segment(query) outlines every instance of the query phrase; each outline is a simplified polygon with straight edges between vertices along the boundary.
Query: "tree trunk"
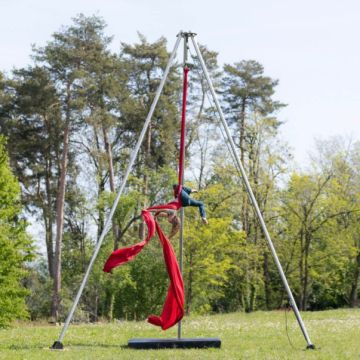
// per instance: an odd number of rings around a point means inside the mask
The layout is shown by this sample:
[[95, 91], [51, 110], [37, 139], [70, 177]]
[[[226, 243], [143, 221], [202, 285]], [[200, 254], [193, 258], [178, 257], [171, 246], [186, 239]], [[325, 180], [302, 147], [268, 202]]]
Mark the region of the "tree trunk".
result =
[[[239, 122], [239, 129], [240, 135], [239, 139], [240, 155], [240, 159], [243, 166], [245, 169], [245, 149], [244, 145], [245, 135], [245, 130], [246, 108], [246, 99], [243, 99], [242, 102], [241, 106], [241, 110]], [[245, 189], [242, 193], [242, 203], [241, 214], [242, 230], [248, 235], [249, 235], [248, 212], [248, 199]]]
[[[146, 198], [148, 195], [148, 180], [149, 182], [148, 176], [146, 172], [146, 167], [149, 163], [151, 156], [151, 141], [152, 135], [151, 137], [152, 129], [152, 123], [150, 122], [147, 132], [146, 144], [145, 157], [145, 161], [143, 169], [145, 170], [145, 172], [143, 178], [144, 179], [143, 192], [144, 197], [143, 208], [146, 208], [147, 204], [147, 202]], [[142, 241], [145, 237], [145, 225], [143, 221], [140, 225], [139, 230], [139, 237]]]
[[[249, 307], [248, 312], [253, 312], [255, 310], [256, 304], [256, 291], [257, 289], [254, 283], [251, 283], [250, 286], [250, 296]], [[256, 271], [255, 269], [254, 271]]]
[[243, 165], [244, 165], [244, 155], [245, 151], [244, 146], [245, 132], [245, 128], [246, 108], [246, 99], [244, 99], [242, 100], [240, 117], [239, 126], [240, 135], [239, 139], [240, 155], [240, 159]]
[[303, 294], [301, 308], [305, 312], [307, 308], [308, 297], [308, 293], [309, 275], [309, 266], [308, 262], [310, 245], [311, 239], [311, 234], [307, 233], [305, 238], [304, 265], [304, 273], [303, 290]]
[[[104, 125], [102, 128], [103, 130], [104, 142], [108, 163], [109, 179], [110, 189], [112, 193], [115, 193], [115, 181], [114, 177], [113, 160], [112, 151], [108, 136], [107, 130]], [[113, 228], [114, 246], [114, 250], [118, 250], [120, 232], [119, 227], [116, 223], [116, 219], [115, 221], [113, 217]]]
[[358, 291], [360, 279], [360, 252], [359, 252], [356, 258], [355, 270], [352, 284], [351, 288], [350, 297], [350, 307], [354, 308], [358, 306]]
[[46, 161], [46, 180], [45, 178], [46, 190], [47, 203], [44, 209], [44, 215], [46, 238], [46, 246], [47, 252], [48, 268], [50, 277], [54, 280], [54, 259], [53, 238], [53, 234], [52, 230], [53, 222], [53, 216], [51, 186], [50, 180], [51, 178], [51, 159]]
[[271, 298], [271, 288], [270, 284], [269, 265], [269, 259], [268, 252], [265, 250], [263, 254], [263, 270], [264, 282], [265, 294], [265, 298], [266, 310], [270, 310]]
[[109, 141], [107, 131], [107, 130], [103, 125], [103, 129], [104, 143], [107, 157], [109, 170], [109, 179], [111, 193], [112, 192], [116, 191], [115, 190], [114, 173], [113, 166], [113, 161], [112, 150]]
[[[105, 190], [105, 177], [103, 173], [103, 167], [101, 163], [101, 161], [99, 161], [99, 165], [97, 166], [98, 192], [98, 217], [97, 238], [99, 238], [100, 237], [104, 227], [105, 217], [105, 207], [102, 201], [101, 202], [101, 197], [103, 193]], [[98, 154], [100, 154], [102, 150], [100, 144], [97, 128], [95, 126], [94, 129], [94, 134], [96, 149]]]
[[100, 175], [100, 179], [98, 185], [98, 201], [99, 205], [98, 210], [98, 228], [97, 233], [98, 231], [97, 237], [99, 238], [104, 228], [104, 223], [105, 221], [104, 216], [105, 210], [103, 205], [100, 206], [100, 198], [103, 193], [105, 190], [105, 181], [101, 173]]
[[56, 205], [56, 227], [55, 250], [55, 259], [54, 266], [55, 264], [54, 275], [54, 283], [52, 303], [52, 317], [58, 322], [59, 316], [60, 295], [61, 287], [61, 250], [63, 233], [64, 217], [64, 206], [65, 198], [66, 180], [68, 157], [69, 139], [70, 127], [68, 118], [65, 125], [64, 134], [64, 139], [62, 156], [61, 161], [60, 177], [57, 196]]
[[190, 315], [191, 308], [192, 302], [192, 296], [193, 296], [192, 292], [193, 272], [193, 267], [192, 269], [193, 263], [193, 256], [192, 251], [190, 248], [189, 255], [189, 271], [188, 286], [186, 295], [186, 315]]
[[[199, 173], [198, 188], [201, 189], [202, 187], [203, 179], [204, 175], [204, 171], [206, 164], [207, 143], [208, 143], [207, 139], [206, 138], [205, 146], [202, 145], [198, 134], [198, 129], [196, 130], [197, 134], [197, 138], [199, 142], [200, 152], [200, 160]], [[199, 124], [201, 124], [201, 119], [204, 106], [205, 102], [206, 90], [202, 82], [202, 96], [198, 114], [197, 116]], [[206, 131], [206, 136], [208, 136], [208, 131]]]
[[300, 233], [300, 248], [299, 267], [299, 278], [300, 282], [299, 291], [299, 298], [298, 302], [300, 307], [300, 310], [303, 310], [302, 306], [303, 302], [303, 283], [304, 275], [303, 277], [304, 257], [304, 252], [303, 241], [304, 243], [303, 234], [303, 230], [301, 230]]
[[113, 291], [110, 296], [110, 301], [108, 315], [108, 320], [111, 322], [113, 322], [114, 318], [113, 317], [114, 312], [115, 296]]

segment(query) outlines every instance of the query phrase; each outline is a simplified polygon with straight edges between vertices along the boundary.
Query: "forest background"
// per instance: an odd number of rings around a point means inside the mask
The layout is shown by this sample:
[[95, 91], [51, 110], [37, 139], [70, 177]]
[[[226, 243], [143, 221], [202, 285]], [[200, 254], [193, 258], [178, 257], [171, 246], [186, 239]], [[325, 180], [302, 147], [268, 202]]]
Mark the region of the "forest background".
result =
[[[106, 24], [101, 17], [78, 15], [71, 24], [54, 33], [46, 45], [33, 47], [31, 64], [0, 76], [0, 240], [1, 244], [0, 263], [0, 325], [4, 326], [16, 318], [63, 320], [81, 280], [127, 165], [131, 151], [141, 130], [169, 56], [165, 37], [150, 43], [141, 33], [135, 44], [122, 43], [119, 54], [109, 50], [112, 38], [105, 33]], [[318, 141], [309, 168], [300, 170], [295, 166], [290, 146], [281, 137], [282, 123], [277, 116], [287, 105], [276, 99], [277, 80], [266, 74], [259, 61], [240, 59], [232, 64], [218, 65], [218, 53], [202, 45], [201, 50], [213, 79], [242, 161], [300, 309], [309, 310], [359, 306], [360, 250], [359, 220], [360, 202], [360, 143], [339, 137]], [[209, 92], [194, 57], [191, 73], [187, 138], [186, 184], [200, 191], [197, 197], [206, 203], [210, 226], [203, 226], [195, 209], [186, 209], [184, 274], [187, 314], [275, 309], [287, 306], [287, 298], [258, 223], [219, 128], [219, 120], [209, 97]], [[176, 180], [179, 138], [182, 69], [180, 62], [172, 69], [123, 196], [114, 218], [112, 230], [106, 238], [75, 317], [76, 321], [96, 321], [100, 319], [143, 319], [150, 313], [160, 313], [167, 288], [167, 277], [159, 244], [153, 240], [136, 260], [116, 270], [112, 276], [102, 273], [102, 265], [112, 250], [136, 242], [146, 234], [138, 215], [143, 207], [168, 201], [172, 196], [171, 189]], [[42, 235], [36, 238], [25, 231], [30, 222], [36, 224]], [[174, 247], [178, 248], [178, 238], [173, 238]]]

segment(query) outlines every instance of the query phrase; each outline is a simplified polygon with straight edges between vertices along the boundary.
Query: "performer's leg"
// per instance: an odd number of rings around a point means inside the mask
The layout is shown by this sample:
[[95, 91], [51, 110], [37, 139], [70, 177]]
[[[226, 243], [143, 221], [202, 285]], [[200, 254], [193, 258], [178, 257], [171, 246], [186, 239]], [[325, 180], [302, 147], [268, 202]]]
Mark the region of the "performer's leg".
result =
[[190, 198], [189, 200], [189, 204], [188, 206], [198, 207], [199, 209], [200, 215], [202, 219], [206, 219], [206, 215], [204, 203], [200, 201]]

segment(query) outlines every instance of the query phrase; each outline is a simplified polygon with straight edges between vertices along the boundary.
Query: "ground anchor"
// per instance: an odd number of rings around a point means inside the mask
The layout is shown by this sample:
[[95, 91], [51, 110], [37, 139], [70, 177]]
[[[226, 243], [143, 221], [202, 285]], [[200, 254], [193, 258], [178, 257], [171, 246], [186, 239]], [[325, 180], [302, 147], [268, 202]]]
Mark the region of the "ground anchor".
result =
[[128, 341], [128, 347], [135, 349], [150, 349], [181, 348], [221, 348], [221, 340], [218, 338], [187, 338], [159, 339], [149, 338], [147, 339], [132, 339]]
[[56, 350], [63, 350], [64, 346], [63, 346], [62, 342], [58, 341], [55, 341], [51, 348], [51, 349]]

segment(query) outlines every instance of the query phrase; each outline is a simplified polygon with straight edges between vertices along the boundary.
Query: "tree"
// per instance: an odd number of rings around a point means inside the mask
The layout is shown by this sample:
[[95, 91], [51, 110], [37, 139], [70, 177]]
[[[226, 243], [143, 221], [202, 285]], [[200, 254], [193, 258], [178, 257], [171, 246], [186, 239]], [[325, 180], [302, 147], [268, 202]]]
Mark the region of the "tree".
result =
[[226, 290], [231, 282], [230, 273], [236, 266], [236, 258], [239, 254], [238, 249], [244, 250], [244, 236], [243, 232], [236, 230], [231, 227], [231, 219], [227, 218], [217, 218], [213, 217], [208, 227], [204, 228], [196, 221], [190, 223], [185, 234], [186, 244], [186, 263], [185, 274], [186, 296], [186, 312], [188, 315], [192, 312], [199, 313], [208, 313], [212, 311], [225, 311], [229, 309], [224, 305], [226, 294]]
[[7, 326], [12, 319], [25, 318], [28, 316], [25, 301], [28, 292], [21, 282], [27, 272], [25, 263], [33, 258], [33, 250], [31, 241], [25, 231], [26, 223], [20, 217], [22, 209], [20, 202], [20, 186], [10, 170], [8, 158], [5, 148], [5, 140], [3, 136], [0, 136], [0, 246], [1, 250], [0, 255], [0, 327]]
[[[256, 199], [264, 218], [270, 213], [276, 191], [278, 177], [286, 172], [286, 163], [290, 156], [286, 145], [279, 141], [279, 128], [281, 123], [275, 116], [276, 112], [285, 105], [273, 99], [278, 81], [264, 75], [263, 66], [254, 60], [243, 61], [230, 65], [224, 65], [225, 75], [223, 81], [223, 94], [228, 120], [235, 132], [238, 139], [237, 144], [240, 150], [240, 158], [247, 174]], [[268, 258], [268, 250], [264, 242], [259, 242], [262, 238], [262, 233], [255, 212], [251, 211], [248, 196], [243, 188], [241, 200], [242, 206], [240, 218], [243, 230], [247, 233], [247, 240], [258, 246], [259, 258], [263, 258], [263, 267], [265, 286], [265, 302], [269, 304], [269, 289]], [[258, 286], [254, 282], [250, 287], [250, 304], [254, 304]], [[256, 268], [255, 273], [261, 270]]]
[[244, 60], [234, 64], [234, 66], [227, 64], [224, 67], [225, 76], [223, 80], [224, 92], [224, 98], [227, 104], [227, 109], [229, 112], [229, 117], [230, 123], [236, 124], [239, 132], [239, 140], [238, 145], [240, 149], [240, 155], [242, 163], [245, 164], [245, 154], [247, 150], [245, 145], [245, 141], [247, 134], [246, 121], [250, 113], [259, 113], [263, 117], [274, 113], [285, 105], [272, 99], [275, 92], [275, 88], [278, 84], [278, 80], [274, 80], [264, 75], [264, 69], [261, 64], [253, 60]]
[[[153, 43], [148, 43], [145, 37], [139, 33], [140, 42], [133, 45], [122, 43], [121, 56], [129, 74], [128, 86], [130, 91], [130, 98], [123, 108], [123, 125], [127, 130], [127, 134], [136, 135], [131, 137], [131, 146], [137, 138], [142, 128], [166, 66], [169, 58], [169, 54], [166, 48], [166, 41], [163, 37]], [[177, 147], [180, 124], [178, 112], [180, 82], [176, 68], [172, 67], [169, 73], [168, 78], [148, 128], [146, 137], [139, 154], [137, 163], [135, 167], [138, 177], [143, 179], [142, 190], [145, 200], [149, 193], [149, 170], [155, 170], [166, 165], [174, 164], [178, 154]], [[145, 229], [141, 225], [140, 230], [140, 237], [143, 238]], [[146, 208], [146, 200], [140, 206]]]
[[[274, 113], [285, 105], [272, 99], [275, 92], [275, 88], [278, 84], [278, 80], [274, 80], [264, 75], [264, 69], [261, 64], [253, 60], [243, 60], [233, 65], [225, 64], [224, 69], [225, 75], [223, 81], [223, 94], [225, 102], [225, 106], [230, 124], [235, 126], [239, 135], [237, 144], [240, 150], [240, 159], [245, 169], [248, 169], [248, 160], [251, 155], [248, 143], [252, 137], [248, 125], [249, 121], [260, 116], [263, 118]], [[242, 198], [243, 203], [242, 216], [243, 228], [248, 235], [250, 225], [248, 200], [245, 193]], [[281, 123], [274, 118], [272, 126], [278, 127]]]
[[49, 42], [44, 48], [35, 49], [35, 59], [48, 69], [57, 90], [60, 102], [61, 116], [62, 143], [59, 178], [56, 202], [56, 227], [55, 250], [54, 284], [52, 316], [58, 320], [59, 312], [61, 281], [61, 256], [62, 238], [64, 223], [64, 213], [66, 182], [70, 147], [70, 137], [82, 121], [81, 111], [84, 107], [84, 100], [83, 93], [86, 76], [86, 62], [90, 60], [96, 61], [98, 54], [105, 49], [110, 39], [103, 35], [105, 24], [102, 19], [95, 16], [91, 17], [80, 15], [74, 19], [74, 25], [67, 28], [60, 32], [53, 34], [53, 41]]
[[[313, 163], [317, 171], [326, 172], [332, 171], [333, 177], [327, 194], [334, 210], [338, 212], [338, 216], [335, 217], [328, 235], [328, 242], [336, 256], [338, 265], [340, 259], [344, 259], [342, 271], [343, 276], [338, 276], [337, 282], [334, 282], [333, 288], [333, 292], [337, 294], [337, 298], [333, 301], [337, 306], [345, 304], [355, 308], [358, 304], [360, 276], [360, 242], [359, 231], [360, 201], [359, 197], [360, 163], [360, 147], [359, 142], [353, 142], [352, 140], [340, 137], [334, 137], [324, 141], [316, 140], [317, 150], [316, 154], [312, 156]], [[332, 272], [337, 267], [332, 266]]]
[[[87, 59], [84, 63], [84, 67], [86, 70], [86, 77], [84, 83], [84, 95], [86, 100], [84, 113], [85, 124], [83, 134], [77, 141], [80, 145], [79, 150], [79, 154], [85, 152], [90, 159], [93, 166], [82, 170], [92, 172], [91, 175], [96, 181], [98, 186], [97, 195], [97, 199], [99, 203], [98, 209], [99, 213], [98, 218], [98, 237], [103, 230], [104, 220], [104, 208], [100, 206], [100, 200], [105, 190], [106, 183], [108, 183], [111, 192], [115, 193], [115, 182], [116, 178], [115, 173], [118, 168], [114, 164], [114, 148], [116, 151], [116, 156], [115, 160], [119, 160], [118, 155], [123, 146], [123, 138], [122, 134], [125, 130], [122, 126], [121, 122], [122, 104], [128, 98], [129, 94], [127, 87], [127, 82], [128, 76], [121, 61], [118, 56], [112, 54], [107, 50], [101, 49], [94, 58]], [[119, 230], [116, 224], [113, 224], [114, 245], [114, 249], [118, 248], [119, 236]]]
[[[15, 70], [12, 79], [6, 82], [6, 91], [11, 99], [4, 111], [4, 133], [9, 137], [8, 148], [13, 169], [23, 188], [23, 200], [27, 211], [43, 221], [45, 230], [48, 267], [49, 274], [53, 279], [54, 273], [54, 260], [53, 229], [55, 214], [55, 208], [56, 188], [59, 169], [60, 144], [59, 139], [61, 132], [60, 126], [61, 121], [60, 116], [59, 100], [57, 96], [55, 85], [50, 78], [50, 74], [46, 69], [38, 67], [29, 67], [25, 69]], [[39, 215], [38, 209], [42, 210]]]
[[[333, 173], [324, 174], [304, 175], [293, 174], [288, 188], [283, 197], [283, 204], [284, 218], [287, 222], [287, 232], [292, 235], [293, 242], [289, 248], [296, 263], [292, 265], [297, 267], [298, 285], [297, 292], [300, 309], [305, 311], [308, 307], [309, 300], [314, 291], [314, 282], [319, 281], [319, 274], [326, 274], [328, 285], [331, 279], [330, 273], [337, 277], [335, 269], [339, 269], [345, 265], [347, 252], [334, 229], [340, 230], [336, 220], [353, 212], [332, 189], [337, 188]], [[329, 269], [328, 264], [333, 264]], [[326, 262], [320, 261], [326, 258]]]

